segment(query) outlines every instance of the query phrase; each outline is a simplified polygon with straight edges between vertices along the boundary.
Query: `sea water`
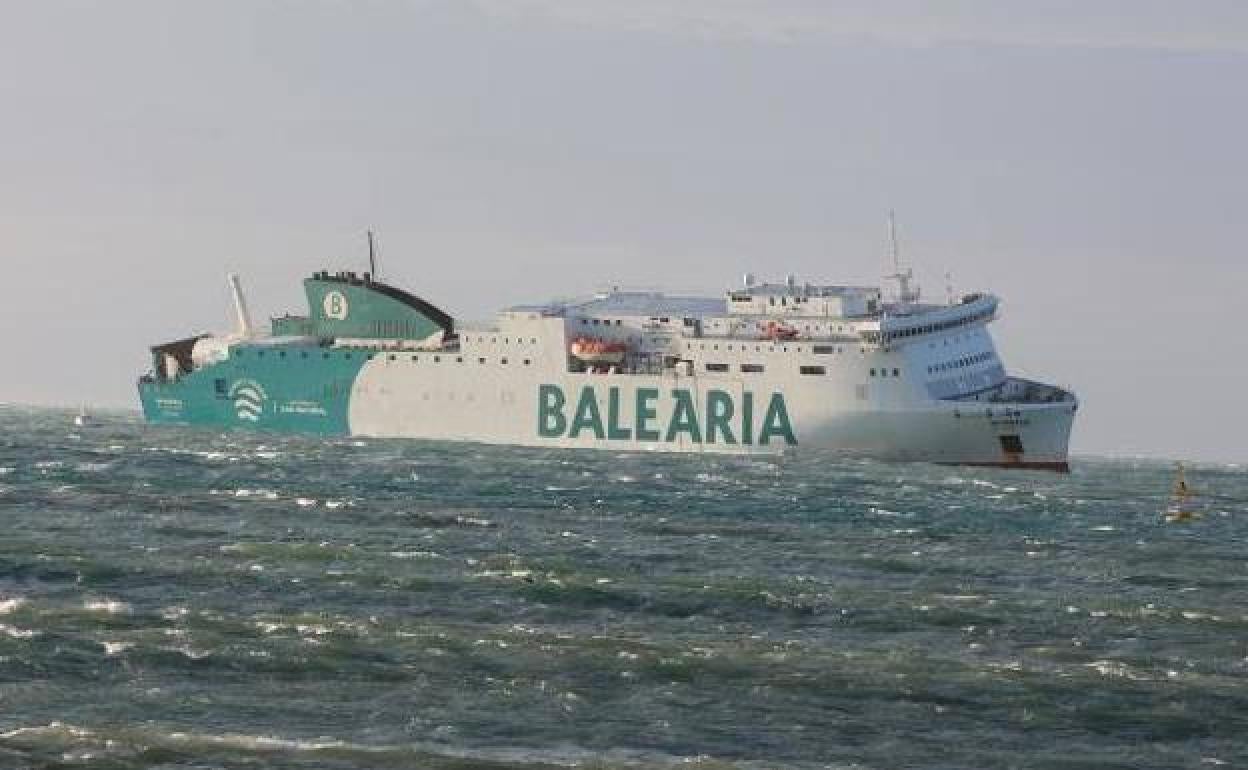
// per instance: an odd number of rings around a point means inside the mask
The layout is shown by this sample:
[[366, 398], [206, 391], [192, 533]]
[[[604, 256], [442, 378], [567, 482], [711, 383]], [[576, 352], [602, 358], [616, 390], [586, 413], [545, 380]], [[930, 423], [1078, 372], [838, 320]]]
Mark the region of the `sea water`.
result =
[[1070, 475], [871, 462], [816, 453], [737, 458], [522, 449], [411, 441], [310, 438], [152, 427], [121, 413], [75, 429], [70, 412], [0, 408], [0, 767], [588, 768], [1231, 767], [1248, 763], [1248, 471], [1232, 464], [1188, 467], [1202, 519], [1167, 525], [1162, 514], [1174, 469], [1167, 462], [1076, 458]]

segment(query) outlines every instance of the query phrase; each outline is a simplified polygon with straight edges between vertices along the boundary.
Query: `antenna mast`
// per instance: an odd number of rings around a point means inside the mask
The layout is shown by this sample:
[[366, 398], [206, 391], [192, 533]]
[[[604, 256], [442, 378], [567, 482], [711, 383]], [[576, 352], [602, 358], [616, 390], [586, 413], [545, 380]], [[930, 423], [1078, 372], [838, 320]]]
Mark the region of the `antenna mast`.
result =
[[892, 262], [894, 273], [885, 277], [897, 280], [899, 290], [898, 295], [899, 302], [903, 304], [917, 301], [920, 295], [919, 290], [910, 288], [913, 277], [913, 271], [909, 267], [903, 271], [900, 264], [900, 257], [894, 210], [889, 209], [889, 233]]
[[899, 248], [896, 230], [895, 211], [890, 209], [888, 218], [891, 255], [894, 271], [894, 276], [900, 277], [901, 273], [899, 255]]
[[376, 268], [374, 232], [371, 229], [367, 231], [367, 236], [370, 271], [370, 276], [375, 280], [378, 278]]

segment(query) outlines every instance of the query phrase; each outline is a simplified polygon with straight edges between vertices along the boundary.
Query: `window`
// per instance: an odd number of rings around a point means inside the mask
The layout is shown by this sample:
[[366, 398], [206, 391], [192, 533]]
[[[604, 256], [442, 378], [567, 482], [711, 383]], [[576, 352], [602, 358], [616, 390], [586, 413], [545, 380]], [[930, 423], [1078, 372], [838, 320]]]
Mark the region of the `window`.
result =
[[800, 373], [804, 375], [822, 375], [826, 374], [826, 369], [822, 366], [801, 366], [799, 369]]
[[301, 351], [301, 358], [306, 359], [309, 357], [309, 353], [307, 351], [303, 351], [302, 353]]
[[262, 357], [265, 355], [264, 351], [258, 351], [257, 354], [258, 357]]
[[456, 362], [459, 363], [463, 363], [463, 357], [461, 356], [457, 356], [456, 358]]
[[760, 373], [764, 371], [764, 366], [760, 364], [741, 364], [740, 368], [742, 372], [753, 373]]
[[531, 364], [531, 360], [526, 358], [526, 359], [523, 360], [523, 364], [526, 365], [526, 366]]
[[417, 362], [420, 358], [416, 355], [411, 355], [409, 359], [413, 362]]
[[279, 353], [279, 357], [284, 359], [287, 355], [286, 351], [280, 351]]
[[436, 355], [433, 358], [434, 362], [439, 362], [441, 361], [441, 357]]
[[706, 363], [706, 371], [717, 372], [725, 372], [729, 371], [729, 365], [722, 363]]
[[835, 352], [834, 346], [822, 345], [814, 345], [811, 351], [815, 354], [831, 354]]
[[487, 360], [483, 357], [479, 357], [478, 360], [479, 364], [485, 364]]
[[388, 360], [391, 361], [395, 361], [397, 360], [397, 356], [393, 354], [392, 354], [388, 356]]
[[898, 368], [894, 368], [892, 372], [892, 376], [894, 377], [898, 377], [900, 376], [900, 372]]
[[870, 368], [870, 376], [875, 378], [876, 374], [876, 369], [872, 368], [871, 370]]
[[327, 352], [325, 353], [323, 353], [323, 359], [328, 359], [330, 358], [330, 354]]
[[508, 363], [508, 359], [504, 357], [500, 359], [500, 364], [505, 365]]
[[214, 386], [216, 394], [220, 396], [225, 396], [227, 393], [227, 381], [222, 378], [214, 379]]

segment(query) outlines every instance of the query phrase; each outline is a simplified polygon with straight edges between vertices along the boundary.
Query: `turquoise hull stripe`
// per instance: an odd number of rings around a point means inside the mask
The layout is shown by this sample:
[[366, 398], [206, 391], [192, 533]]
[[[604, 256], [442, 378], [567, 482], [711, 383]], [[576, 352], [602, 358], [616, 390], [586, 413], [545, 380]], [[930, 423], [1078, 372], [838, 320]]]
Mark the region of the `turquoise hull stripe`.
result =
[[334, 350], [310, 345], [261, 346], [241, 345], [231, 349], [230, 359], [205, 367], [167, 383], [145, 380], [139, 382], [139, 394], [146, 419], [153, 423], [247, 428], [326, 435], [348, 434], [348, 409], [352, 385], [370, 356], [367, 352]]

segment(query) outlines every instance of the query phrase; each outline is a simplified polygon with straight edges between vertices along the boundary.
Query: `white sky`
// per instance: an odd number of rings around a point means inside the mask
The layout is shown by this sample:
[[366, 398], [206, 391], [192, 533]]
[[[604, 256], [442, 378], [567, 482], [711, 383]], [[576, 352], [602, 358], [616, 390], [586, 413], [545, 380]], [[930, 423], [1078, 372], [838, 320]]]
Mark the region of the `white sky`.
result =
[[303, 309], [299, 280], [312, 269], [362, 266], [364, 228], [378, 229], [385, 274], [461, 318], [487, 318], [497, 307], [618, 284], [720, 292], [745, 272], [831, 282], [872, 282], [884, 269], [886, 210], [898, 209], [904, 249], [931, 295], [943, 296], [944, 272], [952, 269], [958, 290], [991, 289], [1006, 301], [994, 332], [1009, 367], [1022, 374], [1074, 386], [1083, 400], [1074, 450], [1248, 461], [1248, 347], [1237, 312], [1248, 286], [1248, 100], [1248, 2], [1066, 1], [921, 2], [498, 0], [419, 2], [121, 2], [0, 3], [0, 326], [8, 337], [0, 401], [131, 406], [150, 343], [229, 325], [225, 271], [242, 272], [257, 316]]

